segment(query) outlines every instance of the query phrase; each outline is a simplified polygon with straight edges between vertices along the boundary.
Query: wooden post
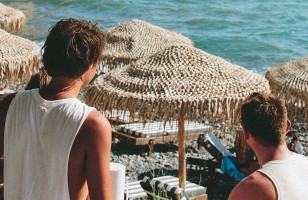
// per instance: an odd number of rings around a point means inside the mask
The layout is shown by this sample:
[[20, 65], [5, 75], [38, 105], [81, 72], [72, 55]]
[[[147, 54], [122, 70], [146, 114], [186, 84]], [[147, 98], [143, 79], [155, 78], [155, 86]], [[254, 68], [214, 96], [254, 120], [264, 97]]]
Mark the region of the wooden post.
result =
[[200, 134], [198, 140], [198, 150], [200, 151], [202, 149], [204, 141], [204, 135], [202, 134]]
[[154, 148], [154, 145], [155, 141], [151, 139], [150, 141], [149, 139], [149, 150], [148, 155], [151, 156], [153, 152]]
[[184, 191], [186, 186], [186, 184], [185, 186], [186, 178], [186, 168], [185, 149], [185, 129], [184, 125], [185, 121], [184, 105], [182, 103], [182, 105], [178, 107], [178, 137], [179, 161], [179, 187], [181, 187]]

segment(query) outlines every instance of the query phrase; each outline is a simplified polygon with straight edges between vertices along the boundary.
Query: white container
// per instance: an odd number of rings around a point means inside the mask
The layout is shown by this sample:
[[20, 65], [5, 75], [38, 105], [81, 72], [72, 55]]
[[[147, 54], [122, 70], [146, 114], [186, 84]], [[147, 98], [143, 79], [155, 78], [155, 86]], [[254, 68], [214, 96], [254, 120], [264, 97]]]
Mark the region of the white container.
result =
[[110, 167], [111, 179], [112, 189], [114, 200], [122, 200], [124, 199], [125, 181], [125, 166], [119, 163], [110, 163]]

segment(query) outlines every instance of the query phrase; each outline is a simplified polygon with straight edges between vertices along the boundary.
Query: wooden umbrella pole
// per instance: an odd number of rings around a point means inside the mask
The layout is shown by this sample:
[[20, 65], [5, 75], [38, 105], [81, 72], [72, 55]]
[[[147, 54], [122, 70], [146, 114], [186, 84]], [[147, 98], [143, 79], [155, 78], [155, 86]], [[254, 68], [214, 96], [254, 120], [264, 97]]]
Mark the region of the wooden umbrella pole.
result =
[[184, 190], [185, 190], [186, 174], [186, 168], [185, 149], [185, 134], [184, 123], [185, 117], [184, 108], [184, 104], [182, 104], [182, 105], [178, 107], [178, 126], [179, 124], [178, 131], [178, 145], [179, 153], [179, 187], [180, 187]]

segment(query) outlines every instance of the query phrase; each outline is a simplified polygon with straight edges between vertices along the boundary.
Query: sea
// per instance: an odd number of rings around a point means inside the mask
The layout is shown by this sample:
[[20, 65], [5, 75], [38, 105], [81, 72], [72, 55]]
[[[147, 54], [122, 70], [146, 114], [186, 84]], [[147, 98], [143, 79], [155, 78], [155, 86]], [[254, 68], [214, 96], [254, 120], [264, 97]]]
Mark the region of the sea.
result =
[[241, 66], [260, 74], [265, 75], [266, 71], [277, 64], [308, 56], [308, 0], [302, 0], [197, 0], [99, 0], [69, 0], [65, 1], [55, 0], [0, 0], [4, 4], [22, 10], [26, 16], [26, 22], [23, 28], [17, 35], [36, 42], [41, 48], [48, 33], [48, 29], [59, 20], [67, 18], [87, 19], [99, 24], [102, 31], [133, 19], [139, 19], [160, 27], [178, 32], [194, 41], [195, 47], [214, 55], [221, 57], [230, 62]]

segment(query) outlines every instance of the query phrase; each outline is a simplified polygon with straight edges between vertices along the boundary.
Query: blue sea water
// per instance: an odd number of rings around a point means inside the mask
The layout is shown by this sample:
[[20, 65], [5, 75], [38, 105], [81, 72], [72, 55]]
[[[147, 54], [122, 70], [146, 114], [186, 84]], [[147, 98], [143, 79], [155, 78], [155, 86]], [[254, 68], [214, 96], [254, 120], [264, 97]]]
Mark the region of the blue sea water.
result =
[[104, 30], [122, 23], [131, 19], [139, 19], [180, 33], [188, 37], [195, 42], [195, 46], [211, 54], [219, 56], [231, 62], [264, 75], [266, 70], [279, 63], [308, 56], [308, 1], [304, 0], [221, 0], [201, 0], [197, 1], [189, 0], [121, 0], [69, 0], [65, 1], [55, 0], [0, 0], [3, 4], [20, 9], [25, 13], [27, 20], [19, 35], [36, 42], [41, 46], [48, 32], [48, 28], [61, 19], [71, 17], [81, 19], [87, 19], [97, 23]]

